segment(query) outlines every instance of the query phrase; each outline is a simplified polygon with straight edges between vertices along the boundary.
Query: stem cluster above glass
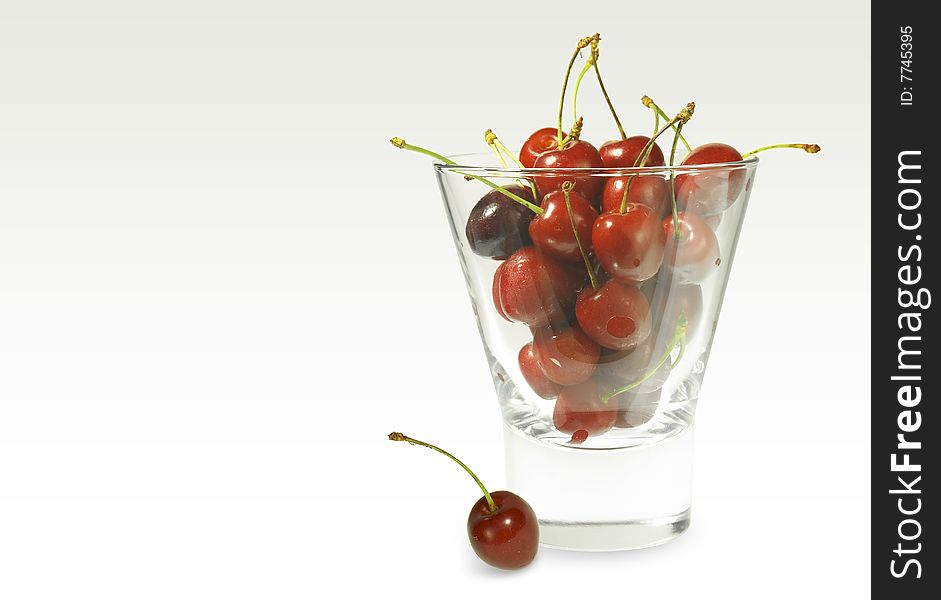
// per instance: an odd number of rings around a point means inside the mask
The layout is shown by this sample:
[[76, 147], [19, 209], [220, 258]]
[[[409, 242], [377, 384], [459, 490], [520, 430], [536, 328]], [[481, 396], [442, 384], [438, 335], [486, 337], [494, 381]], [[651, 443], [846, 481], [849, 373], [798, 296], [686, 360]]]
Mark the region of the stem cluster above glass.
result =
[[[620, 449], [666, 436], [690, 424], [757, 161], [752, 155], [771, 148], [798, 148], [812, 154], [820, 150], [815, 144], [781, 144], [741, 153], [728, 143], [710, 143], [691, 148], [684, 135], [696, 109], [691, 101], [671, 118], [647, 95], [641, 101], [654, 119], [650, 135], [627, 135], [604, 85], [599, 68], [599, 34], [580, 39], [566, 69], [555, 127], [540, 128], [529, 136], [516, 154], [489, 129], [483, 135], [491, 155], [448, 157], [394, 137], [392, 145], [434, 157], [506, 422], [533, 437], [561, 445]], [[583, 120], [578, 114], [578, 96], [583, 77], [593, 71], [620, 138], [597, 147], [582, 138]], [[573, 125], [567, 132], [562, 127], [571, 72], [583, 52], [588, 54], [572, 90]], [[666, 154], [657, 141], [668, 140]]]

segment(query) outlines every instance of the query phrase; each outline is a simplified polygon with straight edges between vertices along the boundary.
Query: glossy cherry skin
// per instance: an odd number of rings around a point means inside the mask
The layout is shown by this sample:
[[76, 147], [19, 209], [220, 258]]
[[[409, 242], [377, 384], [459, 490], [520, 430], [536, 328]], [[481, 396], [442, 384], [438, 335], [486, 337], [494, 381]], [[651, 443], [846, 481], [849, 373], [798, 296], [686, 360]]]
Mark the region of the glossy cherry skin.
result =
[[[612, 168], [618, 167], [622, 168], [633, 167], [650, 138], [646, 136], [639, 135], [629, 137], [623, 140], [605, 142], [599, 149], [604, 166]], [[644, 166], [661, 166], [665, 165], [663, 152], [655, 142]]]
[[502, 263], [495, 272], [492, 291], [495, 306], [499, 314], [512, 321], [522, 322], [534, 327], [543, 326], [563, 316], [574, 304], [583, 280], [576, 273], [550, 258], [533, 247], [525, 247], [518, 250]]
[[[703, 216], [720, 214], [736, 201], [745, 187], [746, 171], [741, 168], [728, 169], [716, 168], [693, 173], [678, 174], [675, 178], [676, 202], [687, 211]], [[721, 143], [710, 143], [699, 146], [691, 151], [683, 160], [682, 165], [689, 166], [737, 162], [743, 160], [741, 155], [734, 147]]]
[[[558, 129], [555, 127], [547, 127], [535, 131], [524, 143], [521, 148], [519, 156], [519, 160], [525, 168], [533, 168], [537, 157], [544, 152], [558, 147]], [[563, 139], [567, 134], [563, 131], [562, 135]]]
[[547, 378], [551, 381], [564, 386], [574, 385], [588, 380], [595, 370], [601, 347], [575, 326], [557, 330], [551, 326], [534, 331], [533, 356]]
[[583, 258], [572, 225], [573, 220], [584, 250], [588, 254], [591, 250], [591, 233], [593, 224], [599, 214], [583, 195], [573, 190], [569, 195], [572, 212], [570, 219], [563, 191], [555, 191], [545, 196], [541, 206], [544, 212], [532, 219], [529, 224], [528, 233], [534, 244], [550, 257], [567, 262], [582, 262]]
[[617, 416], [618, 401], [612, 399], [605, 403], [601, 400], [599, 386], [593, 379], [577, 385], [563, 388], [556, 402], [553, 413], [553, 423], [558, 430], [564, 433], [573, 434], [577, 431], [584, 430], [590, 435], [599, 435], [609, 430], [614, 426]]
[[608, 349], [623, 350], [632, 349], [647, 339], [651, 331], [651, 312], [647, 298], [636, 286], [623, 284], [610, 279], [597, 290], [587, 287], [579, 295], [575, 308], [577, 320], [583, 332], [598, 344]]
[[595, 222], [592, 232], [592, 243], [597, 258], [606, 271], [617, 280], [627, 283], [638, 283], [646, 280], [655, 275], [659, 269], [663, 258], [664, 240], [659, 216], [649, 207], [639, 204], [628, 204], [625, 213], [614, 211], [603, 213]]
[[518, 362], [522, 375], [532, 390], [543, 399], [553, 399], [558, 396], [562, 388], [562, 386], [548, 379], [534, 356], [532, 343], [528, 343], [521, 348], [518, 357]]
[[473, 506], [468, 517], [467, 528], [471, 546], [480, 559], [493, 567], [510, 570], [525, 567], [533, 561], [538, 550], [539, 530], [537, 518], [531, 506], [519, 496], [509, 491], [498, 491], [490, 493], [497, 510], [491, 512], [486, 497], [481, 497]]
[[[465, 234], [472, 251], [477, 255], [503, 260], [523, 246], [531, 244], [528, 229], [530, 223], [535, 216], [534, 212], [496, 190], [491, 190], [480, 199], [470, 212], [465, 229]], [[505, 189], [530, 202], [534, 202], [531, 188], [519, 185], [506, 185]]]
[[[589, 143], [581, 140], [571, 140], [561, 149], [555, 147], [540, 154], [535, 161], [534, 167], [544, 169], [596, 169], [604, 166], [600, 155], [595, 147]], [[540, 194], [544, 196], [555, 191], [560, 191], [564, 182], [570, 181], [574, 182], [574, 190], [580, 193], [593, 204], [597, 205], [597, 200], [604, 182], [602, 177], [593, 177], [589, 175], [573, 176], [562, 174], [556, 175], [542, 175], [534, 177], [537, 188]]]
[[663, 266], [672, 272], [675, 282], [700, 284], [718, 270], [721, 261], [718, 240], [712, 228], [702, 219], [691, 213], [680, 212], [677, 219], [678, 237], [677, 236], [672, 215], [665, 218], [662, 223], [665, 242], [665, 255]]
[[[628, 203], [641, 204], [649, 207], [659, 216], [665, 215], [669, 207], [669, 184], [666, 180], [658, 176], [646, 175], [634, 177], [628, 195]], [[626, 186], [631, 177], [610, 177], [606, 179], [602, 194], [601, 212], [619, 211]]]

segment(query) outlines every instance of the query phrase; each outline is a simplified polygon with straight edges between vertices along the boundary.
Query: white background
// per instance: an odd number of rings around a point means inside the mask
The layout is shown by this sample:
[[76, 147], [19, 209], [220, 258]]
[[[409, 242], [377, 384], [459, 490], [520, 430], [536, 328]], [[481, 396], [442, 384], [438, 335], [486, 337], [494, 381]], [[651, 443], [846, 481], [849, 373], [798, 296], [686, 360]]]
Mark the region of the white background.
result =
[[[304, 2], [0, 3], [0, 598], [276, 598], [345, 597], [478, 598], [546, 594], [560, 598], [862, 598], [869, 590], [869, 6], [850, 2], [598, 2], [589, 3], [328, 3]], [[466, 460], [493, 489], [504, 485], [499, 412], [428, 160], [389, 147], [392, 134], [448, 153], [484, 150], [482, 131], [491, 126], [513, 147], [536, 128], [552, 124], [563, 67], [577, 38], [600, 30], [605, 81], [629, 131], [646, 133], [652, 121], [637, 99], [647, 92], [672, 112], [690, 99], [699, 106], [687, 134], [693, 142], [724, 140], [743, 150], [775, 142], [818, 142], [824, 151], [815, 157], [787, 151], [762, 158], [698, 413], [694, 514], [691, 530], [669, 546], [626, 553], [584, 554], [542, 550], [532, 567], [516, 574], [493, 571], [474, 558], [464, 532], [466, 513], [479, 494], [470, 479], [435, 453], [384, 440], [393, 428], [441, 444]], [[616, 135], [596, 88], [584, 85], [585, 138], [599, 143]]]

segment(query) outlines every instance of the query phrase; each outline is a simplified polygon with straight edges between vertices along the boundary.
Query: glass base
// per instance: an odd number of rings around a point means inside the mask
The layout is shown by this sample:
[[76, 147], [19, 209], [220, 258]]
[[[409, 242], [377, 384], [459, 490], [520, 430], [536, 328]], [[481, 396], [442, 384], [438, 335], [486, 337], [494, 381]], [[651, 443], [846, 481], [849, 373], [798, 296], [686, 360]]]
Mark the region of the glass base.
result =
[[614, 551], [638, 549], [656, 546], [672, 540], [686, 531], [690, 522], [690, 511], [686, 510], [682, 513], [674, 516], [642, 521], [612, 522], [553, 522], [540, 520], [540, 543], [547, 547], [569, 550], [590, 551]]
[[508, 425], [504, 430], [508, 487], [526, 499], [539, 517], [541, 544], [555, 548], [592, 551], [639, 549], [664, 543], [682, 534], [689, 526], [691, 500], [693, 431], [691, 426], [659, 442], [619, 449], [572, 448], [539, 441]]

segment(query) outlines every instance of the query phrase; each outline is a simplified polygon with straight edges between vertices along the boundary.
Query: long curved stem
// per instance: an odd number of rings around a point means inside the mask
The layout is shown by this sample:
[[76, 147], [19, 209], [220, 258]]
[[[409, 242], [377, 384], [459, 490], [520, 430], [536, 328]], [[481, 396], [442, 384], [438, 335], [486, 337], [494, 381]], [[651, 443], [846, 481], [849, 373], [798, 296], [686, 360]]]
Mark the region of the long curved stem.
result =
[[[640, 378], [626, 385], [611, 391], [601, 396], [601, 401], [606, 404], [611, 398], [629, 391], [641, 385], [660, 370], [669, 359], [677, 345], [679, 344], [681, 348], [681, 352], [685, 352], [685, 336], [688, 324], [685, 315], [681, 314], [678, 318], [674, 334], [666, 350], [654, 367], [645, 372]], [[680, 354], [674, 364], [678, 364], [682, 354]]]
[[485, 141], [496, 157], [504, 169], [508, 168], [508, 163], [496, 145], [496, 135], [489, 129], [485, 132], [484, 137]]
[[436, 451], [450, 458], [462, 467], [475, 481], [482, 491], [487, 501], [489, 509], [491, 513], [495, 512], [497, 509], [496, 505], [490, 493], [473, 471], [453, 455], [446, 451], [434, 445], [415, 439], [409, 437], [399, 432], [393, 432], [388, 435], [389, 439], [393, 441], [404, 441], [410, 444], [423, 446]]
[[[648, 160], [657, 139], [674, 125], [679, 122], [686, 122], [692, 117], [695, 107], [695, 103], [689, 102], [686, 107], [677, 114], [674, 118], [670, 120], [651, 137], [642, 149], [634, 163], [633, 168], [645, 166], [647, 160]], [[627, 208], [629, 193], [634, 180], [638, 176], [635, 174], [631, 174], [627, 182], [619, 210], [621, 214], [625, 213]]]
[[558, 146], [560, 150], [563, 148], [563, 141], [562, 126], [565, 97], [571, 71], [575, 62], [583, 49], [589, 46], [594, 36], [583, 38], [579, 41], [573, 54], [569, 62], [566, 70], [561, 93], [559, 103], [557, 130]]
[[[667, 115], [650, 97], [645, 95], [641, 100], [644, 105], [652, 109], [657, 118], [661, 117], [665, 120], [670, 120]], [[689, 153], [692, 149], [690, 145], [684, 137], [680, 136], [680, 140], [681, 140]]]
[[626, 134], [604, 85], [598, 65], [599, 52], [598, 47], [598, 42], [600, 42], [600, 37], [592, 40], [592, 55], [590, 61], [594, 67], [600, 89], [605, 100], [613, 117], [622, 140], [626, 139]]
[[[537, 214], [542, 214], [544, 209], [530, 202], [483, 177], [455, 170], [455, 172], [468, 178], [475, 179], [481, 182], [531, 210]], [[390, 140], [392, 145], [398, 148], [407, 150], [426, 155], [448, 165], [457, 165], [457, 163], [440, 154], [422, 147], [406, 143], [402, 138], [395, 137]]]
[[815, 154], [821, 150], [820, 146], [816, 144], [796, 144], [780, 144], [761, 147], [743, 154], [742, 157], [744, 159], [755, 154], [771, 149], [784, 148], [792, 148], [801, 149], [810, 154]]
[[572, 102], [573, 112], [573, 119], [577, 119], [579, 115], [577, 109], [577, 101], [581, 82], [591, 67], [592, 59], [590, 56], [586, 61], [575, 82], [573, 89], [573, 98]]
[[675, 172], [674, 168], [676, 151], [677, 147], [677, 142], [681, 134], [681, 131], [685, 122], [681, 121], [677, 126], [671, 149], [669, 167], [670, 165], [670, 188], [671, 206], [674, 234], [674, 239], [680, 239], [680, 233], [678, 221], [678, 212], [676, 200], [675, 181]]
[[565, 181], [561, 188], [563, 192], [570, 222], [575, 239], [587, 271], [591, 285], [594, 290], [598, 290], [598, 284], [596, 276], [590, 262], [588, 255], [583, 246], [575, 223], [570, 196], [571, 191], [575, 185], [570, 181]]

